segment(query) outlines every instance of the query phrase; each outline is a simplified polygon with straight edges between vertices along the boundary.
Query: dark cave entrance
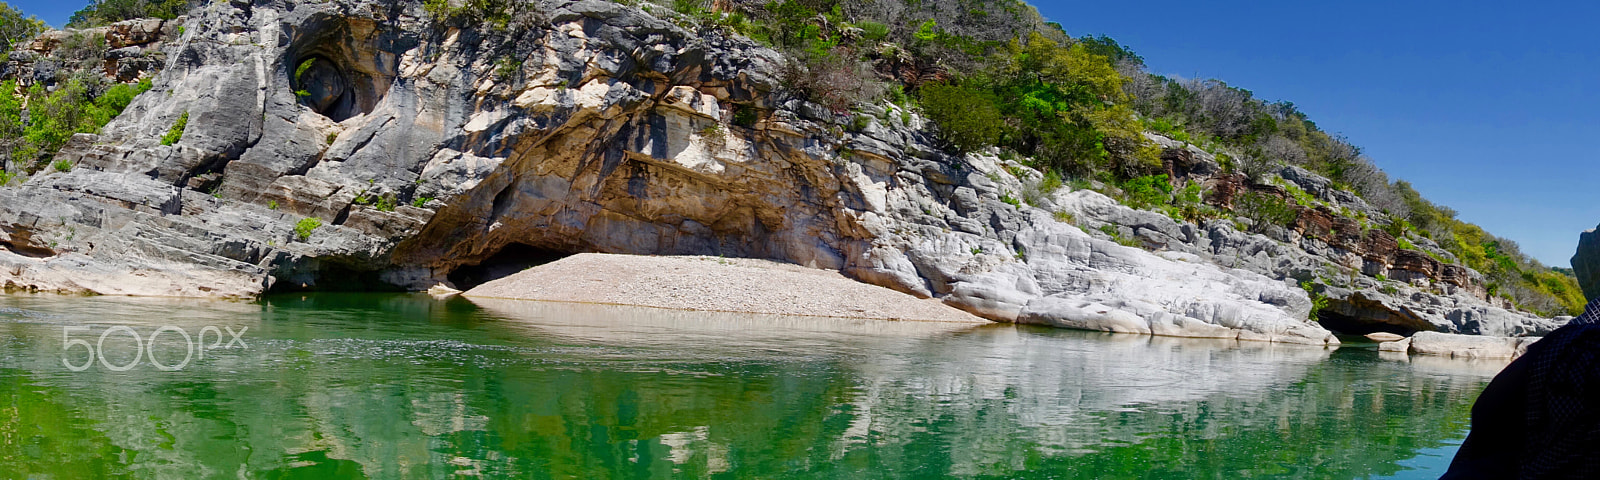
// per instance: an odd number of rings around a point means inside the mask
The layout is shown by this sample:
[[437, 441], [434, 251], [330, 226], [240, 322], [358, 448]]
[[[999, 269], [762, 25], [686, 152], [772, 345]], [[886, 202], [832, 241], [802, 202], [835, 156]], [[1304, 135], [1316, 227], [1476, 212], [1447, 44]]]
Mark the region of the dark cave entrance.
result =
[[311, 272], [285, 276], [273, 284], [265, 293], [270, 294], [302, 292], [404, 292], [404, 288], [394, 285], [383, 280], [379, 271], [330, 262], [318, 264]]
[[[362, 112], [358, 111], [356, 104], [357, 90], [356, 86], [345, 74], [340, 65], [318, 54], [296, 61], [293, 82], [296, 94], [300, 102], [310, 107], [315, 111], [335, 121], [342, 121]], [[360, 92], [370, 96], [372, 93]]]
[[417, 44], [417, 39], [391, 25], [362, 18], [317, 15], [289, 29], [290, 46], [281, 61], [288, 85], [297, 102], [336, 122], [371, 112], [383, 98], [397, 78], [397, 58]]
[[514, 274], [529, 268], [553, 262], [571, 255], [569, 252], [538, 247], [517, 243], [508, 245], [486, 259], [475, 264], [458, 267], [447, 275], [447, 279], [459, 289], [468, 290], [484, 283]]
[[1325, 309], [1317, 313], [1318, 323], [1329, 330], [1337, 334], [1354, 335], [1363, 335], [1380, 332], [1394, 333], [1405, 336], [1409, 336], [1418, 330], [1409, 327], [1343, 315]]

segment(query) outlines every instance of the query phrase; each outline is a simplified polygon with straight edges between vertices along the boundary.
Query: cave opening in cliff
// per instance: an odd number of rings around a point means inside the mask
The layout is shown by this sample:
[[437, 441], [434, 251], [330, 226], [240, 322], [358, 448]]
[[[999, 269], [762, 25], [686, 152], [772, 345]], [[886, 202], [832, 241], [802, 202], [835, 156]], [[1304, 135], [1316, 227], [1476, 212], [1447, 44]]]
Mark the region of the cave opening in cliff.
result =
[[501, 249], [493, 255], [475, 264], [458, 267], [447, 275], [448, 280], [458, 288], [464, 290], [471, 289], [484, 283], [511, 275], [533, 267], [556, 261], [571, 255], [569, 252], [532, 246], [518, 243], [513, 243]]
[[294, 87], [298, 99], [318, 113], [338, 122], [355, 115], [355, 87], [334, 61], [319, 55], [313, 55], [295, 62]]
[[403, 287], [395, 285], [384, 280], [379, 271], [331, 262], [326, 262], [318, 265], [312, 273], [287, 277], [273, 283], [266, 293], [271, 294], [303, 292], [397, 292], [406, 291]]
[[1337, 334], [1354, 335], [1363, 335], [1380, 332], [1394, 333], [1399, 335], [1408, 336], [1416, 332], [1414, 328], [1338, 314], [1325, 309], [1319, 312], [1317, 318], [1320, 325]]
[[317, 113], [337, 122], [371, 112], [386, 94], [397, 75], [397, 60], [400, 54], [415, 45], [416, 40], [390, 26], [365, 19], [327, 16], [319, 16], [312, 19], [292, 31], [292, 44], [283, 60], [283, 70], [296, 101]]

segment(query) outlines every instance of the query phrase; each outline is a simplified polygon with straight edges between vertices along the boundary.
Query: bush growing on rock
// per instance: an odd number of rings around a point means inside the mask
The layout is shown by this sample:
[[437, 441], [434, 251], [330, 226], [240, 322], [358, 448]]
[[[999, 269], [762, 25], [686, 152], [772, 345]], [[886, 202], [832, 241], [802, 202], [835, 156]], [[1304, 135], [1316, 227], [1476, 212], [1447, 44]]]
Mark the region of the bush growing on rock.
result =
[[1168, 204], [1171, 199], [1172, 187], [1165, 174], [1139, 177], [1124, 183], [1122, 187], [1127, 203], [1135, 208], [1144, 209], [1149, 209], [1156, 206]]
[[941, 137], [952, 146], [963, 151], [973, 151], [996, 144], [1002, 132], [1000, 113], [993, 94], [983, 89], [948, 83], [926, 85], [921, 89], [920, 98], [924, 113], [935, 122]]
[[187, 124], [189, 116], [189, 111], [184, 111], [178, 118], [168, 132], [161, 137], [161, 145], [173, 145], [180, 141]]
[[296, 236], [302, 241], [307, 241], [316, 229], [323, 225], [319, 219], [310, 217], [299, 220], [294, 229]]
[[149, 89], [151, 85], [148, 79], [132, 84], [117, 84], [107, 87], [100, 84], [99, 77], [70, 78], [51, 92], [37, 82], [19, 95], [16, 80], [0, 81], [0, 148], [13, 162], [11, 167], [36, 172], [49, 164], [54, 154], [76, 133], [98, 133], [100, 128], [125, 109], [135, 96]]
[[1264, 232], [1271, 225], [1287, 225], [1296, 218], [1296, 212], [1291, 204], [1287, 201], [1274, 195], [1253, 191], [1249, 191], [1240, 195], [1234, 202], [1234, 211], [1244, 217], [1253, 220], [1249, 230], [1256, 233]]
[[836, 112], [844, 112], [857, 105], [875, 102], [883, 96], [888, 88], [872, 74], [872, 66], [858, 59], [847, 49], [837, 49], [823, 52], [793, 52], [782, 72], [784, 85], [796, 91], [805, 94], [807, 98]]

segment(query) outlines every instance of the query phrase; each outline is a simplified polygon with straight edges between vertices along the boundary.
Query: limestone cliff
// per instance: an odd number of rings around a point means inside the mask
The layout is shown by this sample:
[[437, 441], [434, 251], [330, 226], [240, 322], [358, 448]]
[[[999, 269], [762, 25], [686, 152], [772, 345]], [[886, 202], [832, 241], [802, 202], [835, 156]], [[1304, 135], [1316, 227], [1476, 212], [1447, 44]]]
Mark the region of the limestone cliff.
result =
[[1020, 166], [982, 155], [952, 156], [934, 144], [917, 114], [869, 105], [857, 120], [792, 96], [775, 79], [782, 57], [748, 40], [711, 31], [693, 32], [632, 7], [599, 0], [543, 0], [505, 26], [452, 27], [429, 18], [419, 2], [313, 1], [213, 2], [189, 12], [180, 36], [161, 43], [163, 63], [150, 89], [98, 135], [79, 134], [55, 156], [76, 166], [31, 177], [24, 185], [0, 189], [0, 282], [10, 288], [116, 294], [242, 296], [295, 288], [425, 288], [437, 283], [475, 284], [503, 269], [577, 252], [720, 255], [769, 258], [840, 271], [861, 280], [955, 305], [985, 318], [1099, 330], [1324, 344], [1338, 341], [1306, 317], [1312, 302], [1293, 282], [1217, 265], [1182, 251], [1152, 253], [1094, 236], [1042, 209], [1007, 201]]
[[1451, 254], [1425, 238], [1413, 237], [1416, 245], [1401, 249], [1396, 239], [1384, 230], [1361, 225], [1356, 218], [1385, 216], [1353, 194], [1332, 187], [1330, 181], [1298, 167], [1285, 167], [1265, 183], [1249, 182], [1243, 175], [1223, 173], [1210, 153], [1151, 133], [1152, 140], [1166, 147], [1170, 176], [1210, 186], [1207, 202], [1222, 208], [1246, 191], [1285, 198], [1289, 188], [1301, 189], [1315, 205], [1295, 206], [1283, 225], [1265, 225], [1255, 228], [1237, 223], [1248, 219], [1214, 219], [1197, 222], [1177, 221], [1163, 214], [1130, 208], [1091, 190], [1065, 192], [1042, 199], [1041, 206], [1070, 213], [1090, 233], [1101, 238], [1124, 237], [1148, 248], [1194, 255], [1207, 262], [1279, 278], [1296, 279], [1310, 286], [1327, 304], [1317, 313], [1321, 324], [1349, 334], [1383, 331], [1405, 334], [1422, 331], [1498, 336], [1542, 335], [1564, 324], [1570, 317], [1545, 318], [1517, 310], [1502, 297], [1488, 296], [1481, 274], [1455, 262]]
[[1581, 233], [1576, 251], [1570, 262], [1580, 285], [1586, 298], [1591, 300], [1600, 299], [1600, 234], [1597, 234], [1594, 228]]

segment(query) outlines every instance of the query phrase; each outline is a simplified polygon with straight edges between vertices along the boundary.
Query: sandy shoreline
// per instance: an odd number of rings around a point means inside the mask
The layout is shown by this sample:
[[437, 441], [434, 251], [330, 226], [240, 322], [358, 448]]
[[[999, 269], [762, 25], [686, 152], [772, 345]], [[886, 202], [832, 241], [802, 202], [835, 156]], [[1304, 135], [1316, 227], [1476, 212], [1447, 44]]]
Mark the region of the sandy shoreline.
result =
[[579, 254], [480, 285], [462, 294], [467, 297], [627, 305], [687, 310], [868, 319], [928, 321], [983, 324], [990, 322], [931, 299], [920, 299], [894, 290], [858, 282], [835, 272], [764, 260], [693, 256], [645, 256], [602, 254]]

